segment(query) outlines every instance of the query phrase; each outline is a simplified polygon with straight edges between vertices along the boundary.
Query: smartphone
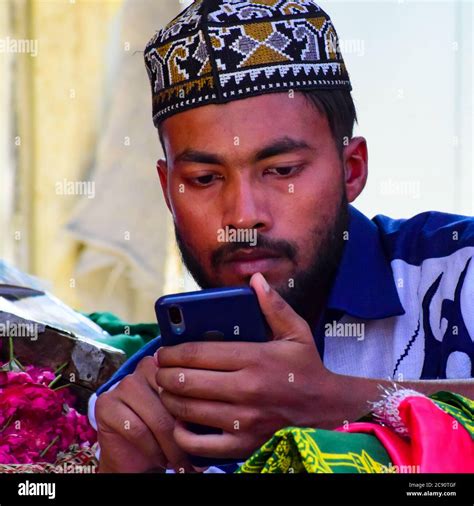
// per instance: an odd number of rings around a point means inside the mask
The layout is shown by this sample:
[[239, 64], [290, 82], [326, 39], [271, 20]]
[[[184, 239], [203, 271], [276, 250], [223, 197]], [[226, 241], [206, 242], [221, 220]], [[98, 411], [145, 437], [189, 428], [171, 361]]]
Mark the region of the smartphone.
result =
[[[264, 342], [269, 340], [271, 333], [260, 307], [255, 293], [252, 288], [246, 286], [211, 289], [163, 296], [156, 301], [155, 306], [156, 315], [160, 329], [163, 346], [171, 346], [193, 341], [215, 341]], [[203, 467], [214, 465], [236, 463], [236, 459], [213, 459], [196, 456], [189, 456], [193, 465]], [[198, 434], [218, 434], [222, 433], [221, 429], [188, 423], [188, 428]]]
[[163, 296], [156, 301], [155, 308], [163, 345], [170, 346], [192, 341], [232, 341], [263, 342], [268, 340], [269, 334], [265, 319], [260, 309], [256, 295], [250, 287], [245, 286], [204, 290]]

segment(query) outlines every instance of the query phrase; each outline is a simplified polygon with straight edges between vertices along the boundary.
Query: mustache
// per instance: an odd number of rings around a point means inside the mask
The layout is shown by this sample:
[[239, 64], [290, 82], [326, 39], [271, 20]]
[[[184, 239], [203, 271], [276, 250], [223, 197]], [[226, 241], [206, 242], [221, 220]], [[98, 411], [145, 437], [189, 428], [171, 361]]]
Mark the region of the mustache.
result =
[[276, 256], [286, 257], [291, 261], [295, 260], [297, 253], [297, 247], [289, 242], [284, 240], [271, 239], [263, 235], [257, 235], [256, 246], [246, 241], [241, 241], [231, 242], [223, 245], [214, 251], [211, 256], [211, 265], [215, 268], [226, 261], [226, 258], [239, 250], [246, 248], [255, 248], [257, 251], [261, 249], [270, 252]]

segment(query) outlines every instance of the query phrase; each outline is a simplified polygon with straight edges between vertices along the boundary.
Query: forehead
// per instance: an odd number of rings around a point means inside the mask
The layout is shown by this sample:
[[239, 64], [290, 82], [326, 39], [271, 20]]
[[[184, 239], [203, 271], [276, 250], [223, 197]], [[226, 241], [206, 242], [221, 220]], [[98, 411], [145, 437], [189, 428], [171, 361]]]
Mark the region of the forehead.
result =
[[175, 150], [184, 147], [200, 147], [211, 146], [215, 147], [222, 143], [230, 143], [249, 146], [262, 143], [269, 139], [285, 136], [296, 136], [300, 138], [323, 137], [329, 133], [329, 129], [325, 116], [318, 111], [301, 93], [273, 93], [234, 101], [225, 104], [201, 106], [175, 115], [165, 120], [162, 126], [162, 131], [167, 149]]

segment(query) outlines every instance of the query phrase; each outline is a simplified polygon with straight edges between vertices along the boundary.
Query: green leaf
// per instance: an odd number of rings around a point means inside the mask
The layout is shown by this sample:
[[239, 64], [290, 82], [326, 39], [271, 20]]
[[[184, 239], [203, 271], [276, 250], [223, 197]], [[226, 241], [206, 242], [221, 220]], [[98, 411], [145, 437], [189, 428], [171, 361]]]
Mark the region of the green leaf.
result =
[[69, 363], [69, 361], [66, 362], [57, 368], [54, 372], [55, 376], [56, 375], [64, 369]]
[[58, 374], [47, 386], [50, 388], [60, 380], [62, 375], [60, 374]]
[[40, 454], [41, 459], [43, 457], [44, 457], [48, 450], [56, 443], [59, 438], [59, 436], [56, 436], [50, 443]]
[[15, 415], [11, 415], [3, 427], [0, 429], [0, 433], [2, 432], [8, 427], [12, 420], [14, 416]]
[[68, 387], [72, 385], [72, 383], [67, 383], [67, 384], [59, 386], [59, 387], [52, 389], [55, 391], [57, 391], [64, 388]]

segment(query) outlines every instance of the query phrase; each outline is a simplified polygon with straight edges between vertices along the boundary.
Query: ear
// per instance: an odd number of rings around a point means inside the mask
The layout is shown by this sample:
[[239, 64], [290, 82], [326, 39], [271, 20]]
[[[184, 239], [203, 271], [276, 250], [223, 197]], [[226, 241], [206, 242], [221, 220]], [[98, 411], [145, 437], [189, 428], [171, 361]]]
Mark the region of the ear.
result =
[[171, 213], [173, 213], [171, 207], [169, 198], [168, 185], [168, 170], [167, 163], [165, 159], [159, 159], [157, 162], [157, 170], [160, 180], [163, 195], [167, 206]]
[[349, 202], [353, 202], [360, 194], [365, 187], [368, 175], [368, 153], [366, 140], [362, 137], [354, 137], [344, 149], [343, 157], [345, 173], [345, 185], [347, 198]]

